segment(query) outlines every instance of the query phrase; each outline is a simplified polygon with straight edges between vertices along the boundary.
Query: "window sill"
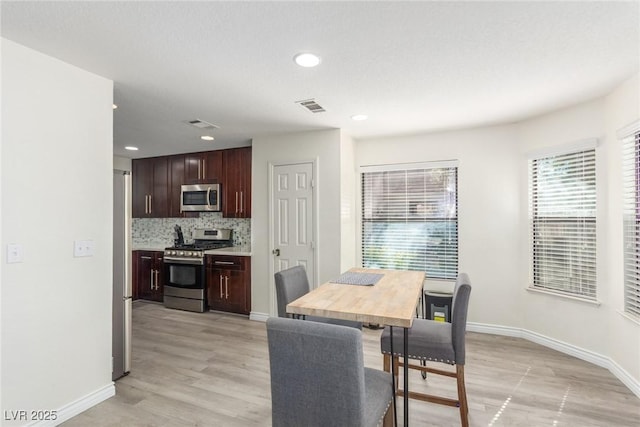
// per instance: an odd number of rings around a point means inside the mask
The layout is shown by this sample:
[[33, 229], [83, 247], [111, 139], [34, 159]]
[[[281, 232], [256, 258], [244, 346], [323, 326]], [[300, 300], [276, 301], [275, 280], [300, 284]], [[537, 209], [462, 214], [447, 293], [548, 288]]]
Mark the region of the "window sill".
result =
[[640, 318], [632, 315], [621, 310], [616, 310], [618, 314], [639, 326], [640, 326]]
[[600, 301], [588, 299], [556, 292], [528, 287], [527, 286], [526, 290], [533, 293], [538, 293], [552, 296], [566, 299], [595, 306], [599, 307], [601, 305]]

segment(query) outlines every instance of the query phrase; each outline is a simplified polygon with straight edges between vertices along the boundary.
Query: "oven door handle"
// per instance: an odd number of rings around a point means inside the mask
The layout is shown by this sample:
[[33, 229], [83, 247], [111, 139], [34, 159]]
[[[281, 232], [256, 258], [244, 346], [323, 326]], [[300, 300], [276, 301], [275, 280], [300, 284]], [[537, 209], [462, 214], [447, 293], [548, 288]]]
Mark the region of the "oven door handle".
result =
[[164, 256], [164, 263], [167, 264], [173, 264], [194, 265], [203, 265], [205, 261], [201, 258], [185, 259], [179, 258], [175, 258], [168, 256]]

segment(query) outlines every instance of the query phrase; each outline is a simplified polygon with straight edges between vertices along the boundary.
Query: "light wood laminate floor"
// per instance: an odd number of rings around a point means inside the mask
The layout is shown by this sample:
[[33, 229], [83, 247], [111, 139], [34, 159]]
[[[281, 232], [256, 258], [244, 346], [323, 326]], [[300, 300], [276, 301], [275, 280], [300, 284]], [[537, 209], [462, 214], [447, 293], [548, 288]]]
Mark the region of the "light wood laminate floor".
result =
[[[242, 317], [213, 312], [194, 313], [165, 309], [162, 305], [138, 301], [133, 304], [133, 361], [131, 374], [116, 382], [117, 395], [62, 424], [68, 426], [268, 426], [271, 422], [269, 366], [265, 324]], [[640, 400], [607, 370], [525, 340], [477, 333], [467, 333], [467, 359], [465, 368], [471, 426], [608, 426], [640, 426]], [[410, 400], [410, 423], [414, 426], [460, 426], [458, 409]], [[410, 373], [410, 390], [455, 394], [455, 380], [431, 376], [424, 382], [416, 370]], [[363, 329], [365, 366], [383, 369], [379, 341], [380, 331]], [[399, 398], [399, 417], [401, 422], [402, 402]]]

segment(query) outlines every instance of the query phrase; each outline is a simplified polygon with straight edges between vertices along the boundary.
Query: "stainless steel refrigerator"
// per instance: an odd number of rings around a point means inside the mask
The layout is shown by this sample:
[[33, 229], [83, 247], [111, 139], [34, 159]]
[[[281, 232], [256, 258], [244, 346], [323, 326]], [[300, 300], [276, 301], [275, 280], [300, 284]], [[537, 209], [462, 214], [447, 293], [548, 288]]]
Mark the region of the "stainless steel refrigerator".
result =
[[112, 347], [113, 366], [112, 379], [115, 380], [129, 373], [131, 361], [131, 327], [132, 305], [131, 246], [131, 180], [129, 171], [114, 170], [113, 183], [113, 280], [113, 314]]

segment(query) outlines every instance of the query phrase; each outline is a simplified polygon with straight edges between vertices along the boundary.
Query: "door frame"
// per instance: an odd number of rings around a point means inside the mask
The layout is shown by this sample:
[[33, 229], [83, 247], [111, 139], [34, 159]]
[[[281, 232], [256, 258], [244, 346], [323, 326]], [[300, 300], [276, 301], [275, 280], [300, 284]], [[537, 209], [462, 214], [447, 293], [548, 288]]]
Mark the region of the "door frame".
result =
[[277, 308], [274, 273], [275, 274], [273, 255], [271, 252], [275, 246], [275, 239], [273, 223], [275, 218], [275, 207], [273, 201], [274, 194], [273, 189], [275, 168], [281, 166], [289, 166], [303, 164], [311, 164], [312, 168], [312, 201], [313, 205], [312, 214], [312, 239], [314, 246], [313, 260], [314, 262], [314, 270], [313, 277], [310, 277], [310, 288], [314, 289], [319, 281], [319, 259], [320, 247], [318, 241], [319, 232], [318, 227], [319, 221], [318, 190], [319, 186], [318, 173], [318, 168], [319, 158], [317, 157], [309, 160], [274, 162], [268, 162], [268, 203], [269, 245], [267, 254], [269, 261], [269, 284], [270, 306], [270, 316], [277, 316]]

